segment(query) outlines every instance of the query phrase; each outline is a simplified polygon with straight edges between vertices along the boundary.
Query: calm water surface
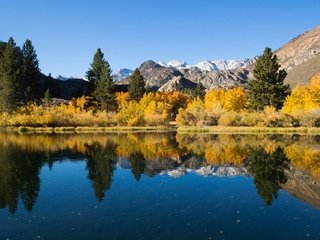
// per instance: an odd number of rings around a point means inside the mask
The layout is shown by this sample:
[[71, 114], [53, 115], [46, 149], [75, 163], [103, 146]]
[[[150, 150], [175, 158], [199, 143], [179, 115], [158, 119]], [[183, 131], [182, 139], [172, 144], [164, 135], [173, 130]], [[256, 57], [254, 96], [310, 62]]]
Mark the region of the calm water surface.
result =
[[0, 239], [199, 239], [320, 239], [320, 136], [276, 135], [183, 135], [172, 133], [144, 133], [124, 134], [82, 135], [29, 135], [25, 136], [0, 134]]

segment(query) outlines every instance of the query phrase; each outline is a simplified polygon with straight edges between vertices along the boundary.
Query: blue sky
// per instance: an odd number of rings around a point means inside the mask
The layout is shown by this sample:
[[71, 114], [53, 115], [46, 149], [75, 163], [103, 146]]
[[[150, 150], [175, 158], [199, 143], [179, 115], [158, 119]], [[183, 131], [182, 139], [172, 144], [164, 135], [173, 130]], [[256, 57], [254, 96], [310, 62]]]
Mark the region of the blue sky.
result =
[[227, 59], [240, 59], [249, 58], [261, 53], [266, 46], [276, 49], [297, 35], [320, 24], [320, 0], [271, 0], [267, 1], [253, 0], [228, 0], [224, 1], [206, 0], [117, 0], [112, 1], [84, 0], [57, 0], [53, 1], [33, 0], [10, 0], [1, 2], [0, 27], [0, 40], [5, 41], [11, 36], [16, 40], [17, 44], [22, 45], [26, 38], [31, 39], [35, 45], [40, 63], [40, 67], [45, 74], [52, 73], [53, 77], [59, 74], [67, 76], [73, 75], [84, 76], [92, 60], [93, 55], [98, 47], [102, 49], [113, 70], [116, 71], [123, 67], [132, 68], [138, 67], [142, 62], [149, 59], [166, 62], [173, 59], [182, 60], [192, 64], [202, 60]]

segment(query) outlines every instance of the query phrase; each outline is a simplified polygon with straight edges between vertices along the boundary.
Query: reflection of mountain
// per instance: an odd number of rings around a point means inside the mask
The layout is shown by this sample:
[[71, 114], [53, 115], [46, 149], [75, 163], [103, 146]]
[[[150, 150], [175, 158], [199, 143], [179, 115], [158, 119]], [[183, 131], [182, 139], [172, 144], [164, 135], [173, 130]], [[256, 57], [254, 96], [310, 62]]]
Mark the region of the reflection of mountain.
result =
[[320, 209], [320, 186], [307, 172], [294, 168], [289, 169], [291, 170], [286, 170], [285, 173], [287, 177], [288, 181], [282, 187], [285, 191], [302, 200]]
[[46, 135], [22, 136], [16, 135], [0, 134], [0, 208], [7, 208], [13, 213], [17, 206], [18, 199], [21, 198], [26, 209], [32, 210], [40, 190], [40, 179], [39, 174], [42, 166], [47, 165], [54, 170], [55, 162], [70, 159], [81, 161], [85, 161], [88, 173], [88, 177], [94, 190], [96, 198], [100, 201], [104, 199], [106, 191], [110, 189], [114, 176], [114, 172], [117, 168], [130, 168], [134, 178], [139, 181], [142, 175], [149, 176], [166, 174], [173, 177], [177, 177], [192, 173], [204, 176], [253, 176], [258, 193], [269, 205], [276, 196], [281, 187], [293, 195], [315, 206], [320, 208], [320, 185], [319, 181], [320, 159], [319, 138], [310, 136], [254, 135], [181, 135], [174, 133], [147, 133], [124, 134], [86, 135], [58, 135], [52, 136]]

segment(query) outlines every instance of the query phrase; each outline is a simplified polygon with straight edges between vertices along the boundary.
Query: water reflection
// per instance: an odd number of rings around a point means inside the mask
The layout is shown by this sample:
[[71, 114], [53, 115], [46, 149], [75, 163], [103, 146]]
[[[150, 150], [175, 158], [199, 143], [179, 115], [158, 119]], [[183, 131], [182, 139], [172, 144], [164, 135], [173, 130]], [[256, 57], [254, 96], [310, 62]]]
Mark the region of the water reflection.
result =
[[270, 153], [266, 152], [263, 148], [259, 148], [250, 150], [245, 161], [245, 166], [253, 177], [256, 188], [258, 193], [264, 200], [267, 205], [271, 205], [273, 200], [278, 197], [278, 192], [281, 188], [281, 185], [287, 183], [287, 178], [284, 171], [285, 169], [289, 169], [289, 162], [282, 149], [279, 146], [274, 152]]
[[284, 187], [290, 192], [290, 188], [287, 184], [288, 177], [293, 170], [303, 173], [301, 178], [294, 181], [309, 181], [302, 184], [313, 184], [312, 192], [313, 199], [309, 200], [313, 205], [320, 206], [319, 176], [320, 162], [319, 136], [261, 135], [182, 135], [173, 133], [139, 134], [73, 135], [26, 135], [22, 136], [2, 133], [0, 137], [0, 207], [9, 209], [12, 214], [16, 211], [19, 198], [21, 198], [24, 206], [30, 212], [34, 206], [40, 191], [40, 179], [39, 175], [42, 167], [46, 165], [53, 168], [56, 161], [61, 161], [66, 158], [71, 159], [85, 159], [88, 176], [98, 201], [102, 201], [112, 184], [114, 173], [117, 167], [129, 167], [134, 178], [139, 181], [142, 175], [151, 176], [161, 173], [176, 177], [192, 172], [202, 175], [235, 176], [252, 176], [258, 193], [264, 200], [267, 205], [271, 205], [273, 200], [277, 198], [279, 190]]
[[99, 142], [95, 142], [90, 145], [86, 144], [85, 147], [86, 151], [85, 152], [88, 173], [88, 177], [92, 183], [95, 193], [96, 198], [100, 201], [102, 201], [105, 195], [105, 192], [110, 188], [112, 180], [114, 169], [115, 171], [115, 166], [117, 162], [117, 157], [115, 153], [116, 144], [112, 142], [107, 140], [103, 147]]
[[0, 207], [3, 208], [7, 207], [12, 214], [16, 211], [19, 198], [20, 196], [25, 208], [29, 211], [33, 210], [34, 205], [39, 193], [40, 187], [40, 180], [39, 175], [42, 164], [42, 160], [44, 156], [41, 153], [33, 152], [26, 154], [21, 149], [17, 149], [14, 145], [11, 144], [5, 147], [1, 147], [0, 152]]

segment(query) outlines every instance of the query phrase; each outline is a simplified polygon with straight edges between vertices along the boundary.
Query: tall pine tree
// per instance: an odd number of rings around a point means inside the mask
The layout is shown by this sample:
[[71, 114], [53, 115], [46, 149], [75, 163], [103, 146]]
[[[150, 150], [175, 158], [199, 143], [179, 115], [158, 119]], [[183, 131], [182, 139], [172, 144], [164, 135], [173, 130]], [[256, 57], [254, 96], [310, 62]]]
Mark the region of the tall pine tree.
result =
[[40, 98], [39, 88], [40, 80], [40, 74], [39, 63], [36, 52], [35, 51], [31, 41], [27, 39], [24, 44], [22, 49], [23, 59], [23, 82], [24, 94], [25, 102], [29, 102], [34, 101]]
[[87, 71], [86, 76], [88, 80], [90, 85], [89, 94], [91, 94], [94, 90], [96, 82], [101, 78], [102, 72], [107, 62], [104, 57], [104, 55], [100, 48], [99, 47], [94, 55], [93, 61], [90, 66], [92, 67]]
[[253, 72], [254, 79], [249, 81], [249, 105], [251, 109], [258, 110], [263, 110], [265, 106], [273, 106], [277, 109], [279, 109], [283, 106], [286, 96], [290, 94], [290, 89], [289, 85], [284, 85], [284, 80], [287, 74], [285, 70], [280, 70], [280, 65], [277, 56], [273, 54], [270, 48], [265, 48], [263, 55], [259, 57], [255, 65]]
[[136, 69], [130, 77], [129, 80], [129, 99], [132, 100], [139, 101], [140, 99], [146, 91], [145, 86], [146, 85], [143, 77], [138, 69]]
[[0, 108], [1, 111], [12, 111], [21, 103], [22, 99], [22, 86], [21, 82], [23, 71], [23, 65], [21, 49], [17, 48], [13, 38], [10, 38], [0, 57]]
[[96, 81], [95, 85], [94, 96], [99, 103], [102, 108], [108, 111], [113, 110], [115, 110], [116, 106], [116, 102], [114, 94], [115, 90], [115, 84], [111, 75], [111, 71], [109, 63], [106, 60], [105, 63], [102, 68], [101, 73], [98, 80]]

